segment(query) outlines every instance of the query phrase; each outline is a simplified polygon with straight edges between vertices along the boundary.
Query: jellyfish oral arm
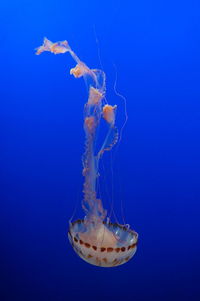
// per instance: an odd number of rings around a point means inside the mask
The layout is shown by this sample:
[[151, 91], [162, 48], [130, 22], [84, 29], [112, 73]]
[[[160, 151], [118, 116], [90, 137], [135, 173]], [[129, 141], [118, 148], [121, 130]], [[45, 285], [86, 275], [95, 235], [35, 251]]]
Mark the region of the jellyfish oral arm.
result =
[[[85, 219], [86, 223], [95, 225], [102, 222], [106, 216], [106, 212], [103, 208], [101, 200], [96, 197], [96, 184], [98, 172], [99, 160], [104, 152], [110, 150], [117, 141], [118, 136], [117, 129], [115, 126], [115, 116], [116, 106], [112, 106], [107, 104], [103, 105], [105, 94], [105, 73], [101, 70], [95, 69], [91, 69], [83, 62], [79, 58], [69, 45], [67, 41], [52, 42], [46, 38], [44, 39], [43, 45], [37, 48], [36, 54], [40, 55], [43, 52], [50, 52], [56, 54], [62, 54], [68, 52], [76, 62], [76, 66], [70, 70], [70, 74], [74, 75], [75, 78], [83, 77], [88, 88], [88, 100], [85, 105], [84, 124], [84, 128], [86, 137], [85, 146], [85, 152], [83, 156], [83, 175], [85, 178], [83, 191], [84, 195], [82, 204], [86, 215]], [[100, 121], [102, 118], [108, 123], [108, 132], [100, 149], [95, 155], [94, 146], [96, 137], [96, 133], [99, 126]]]

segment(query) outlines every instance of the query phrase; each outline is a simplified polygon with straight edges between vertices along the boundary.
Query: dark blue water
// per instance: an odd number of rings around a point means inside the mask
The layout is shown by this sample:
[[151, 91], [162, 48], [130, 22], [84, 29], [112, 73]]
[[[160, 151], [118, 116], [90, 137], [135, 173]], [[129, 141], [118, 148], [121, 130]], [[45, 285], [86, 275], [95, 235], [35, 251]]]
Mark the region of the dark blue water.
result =
[[[75, 1], [71, 0], [44, 1], [2, 1], [0, 5], [0, 55], [1, 61], [0, 84], [0, 270], [0, 301], [10, 301], [113, 300], [160, 301], [189, 300], [200, 300], [200, 242], [199, 238], [200, 216], [200, 52], [200, 6], [198, 1]], [[90, 67], [103, 67], [107, 75], [108, 100], [112, 104], [118, 103], [117, 120], [122, 123], [124, 116], [123, 102], [115, 96], [113, 89], [116, 73], [113, 63], [117, 66], [117, 88], [127, 99], [128, 120], [113, 168], [115, 172], [113, 194], [116, 200], [114, 209], [119, 219], [123, 217], [139, 234], [139, 244], [137, 253], [129, 263], [116, 268], [104, 269], [89, 265], [77, 257], [67, 239], [68, 223], [77, 201], [81, 203], [82, 195], [81, 157], [84, 147], [84, 134], [82, 126], [83, 105], [87, 98], [83, 81], [73, 79], [68, 72], [74, 64], [70, 56], [45, 53], [39, 57], [34, 55], [34, 49], [41, 44], [44, 36], [54, 41], [67, 39], [74, 50]], [[82, 215], [80, 207], [77, 212], [78, 217]], [[98, 44], [101, 61], [98, 55]], [[120, 205], [122, 199], [123, 211]]]

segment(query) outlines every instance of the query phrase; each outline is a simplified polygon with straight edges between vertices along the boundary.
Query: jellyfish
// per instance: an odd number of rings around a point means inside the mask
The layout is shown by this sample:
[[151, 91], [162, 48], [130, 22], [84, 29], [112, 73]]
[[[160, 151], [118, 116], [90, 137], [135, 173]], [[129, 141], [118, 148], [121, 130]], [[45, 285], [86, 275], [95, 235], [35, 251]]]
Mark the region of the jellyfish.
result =
[[[67, 52], [72, 56], [76, 64], [75, 67], [70, 70], [70, 74], [77, 78], [83, 77], [86, 83], [88, 94], [88, 99], [84, 106], [84, 120], [85, 142], [85, 149], [82, 160], [83, 164], [83, 169], [82, 173], [84, 178], [82, 207], [85, 213], [84, 219], [79, 219], [69, 223], [68, 237], [71, 244], [76, 253], [85, 261], [93, 265], [104, 267], [111, 267], [118, 266], [130, 260], [136, 252], [138, 240], [138, 234], [127, 226], [116, 223], [112, 223], [107, 217], [107, 212], [103, 207], [102, 201], [97, 194], [97, 179], [99, 175], [99, 162], [105, 151], [110, 151], [117, 142], [118, 138], [118, 131], [115, 122], [117, 106], [108, 104], [105, 97], [106, 91], [106, 80], [104, 71], [97, 69], [90, 69], [76, 54], [71, 48], [66, 40], [53, 43], [45, 37], [43, 45], [37, 48], [36, 54], [39, 55], [46, 51], [56, 54], [63, 54]], [[107, 125], [107, 132], [104, 140], [101, 146], [97, 150], [97, 133], [101, 120], [104, 120]]]

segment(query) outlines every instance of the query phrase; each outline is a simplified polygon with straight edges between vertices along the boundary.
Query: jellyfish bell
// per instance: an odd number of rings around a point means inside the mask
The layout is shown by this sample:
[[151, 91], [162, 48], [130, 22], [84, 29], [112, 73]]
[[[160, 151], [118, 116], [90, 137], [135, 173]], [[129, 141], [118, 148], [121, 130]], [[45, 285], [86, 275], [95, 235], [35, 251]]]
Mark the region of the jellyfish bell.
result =
[[85, 261], [93, 265], [104, 267], [113, 267], [121, 265], [127, 262], [132, 258], [135, 253], [137, 249], [138, 235], [135, 231], [128, 229], [128, 227], [116, 223], [104, 222], [100, 223], [88, 230], [83, 220], [79, 219], [70, 224], [69, 230], [68, 234], [69, 240], [75, 252]]

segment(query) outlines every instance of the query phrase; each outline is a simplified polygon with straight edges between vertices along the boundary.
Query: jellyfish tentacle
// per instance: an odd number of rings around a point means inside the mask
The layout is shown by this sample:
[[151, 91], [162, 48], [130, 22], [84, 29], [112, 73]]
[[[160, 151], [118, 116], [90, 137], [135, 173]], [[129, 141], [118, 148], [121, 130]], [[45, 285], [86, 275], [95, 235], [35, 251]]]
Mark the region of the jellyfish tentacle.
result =
[[116, 143], [117, 143], [119, 134], [118, 131], [117, 127], [113, 126], [111, 126], [103, 143], [102, 146], [99, 151], [97, 155], [98, 160], [101, 157], [105, 151], [110, 151]]

